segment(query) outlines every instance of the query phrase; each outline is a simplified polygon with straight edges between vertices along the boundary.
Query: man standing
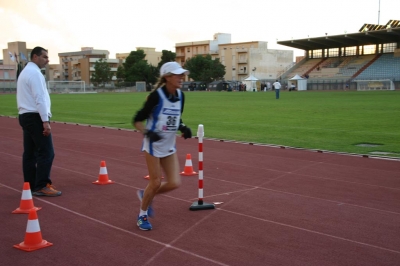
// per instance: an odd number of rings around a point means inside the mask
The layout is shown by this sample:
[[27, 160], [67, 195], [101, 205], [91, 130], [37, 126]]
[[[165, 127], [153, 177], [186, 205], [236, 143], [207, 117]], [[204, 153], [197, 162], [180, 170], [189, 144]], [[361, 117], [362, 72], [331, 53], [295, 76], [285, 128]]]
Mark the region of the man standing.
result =
[[45, 80], [41, 71], [49, 62], [47, 50], [41, 47], [35, 47], [31, 53], [31, 62], [28, 63], [19, 76], [17, 84], [17, 102], [19, 117], [19, 122], [23, 132], [23, 145], [24, 149], [22, 162], [23, 168], [24, 181], [29, 183], [34, 196], [60, 196], [62, 192], [56, 190], [52, 184], [50, 177], [51, 168], [54, 157], [54, 151], [50, 124], [51, 110], [50, 112], [51, 103]]
[[280, 82], [277, 80], [275, 80], [277, 81], [273, 83], [273, 87], [275, 88], [276, 98], [277, 99], [279, 99], [279, 94], [281, 86]]

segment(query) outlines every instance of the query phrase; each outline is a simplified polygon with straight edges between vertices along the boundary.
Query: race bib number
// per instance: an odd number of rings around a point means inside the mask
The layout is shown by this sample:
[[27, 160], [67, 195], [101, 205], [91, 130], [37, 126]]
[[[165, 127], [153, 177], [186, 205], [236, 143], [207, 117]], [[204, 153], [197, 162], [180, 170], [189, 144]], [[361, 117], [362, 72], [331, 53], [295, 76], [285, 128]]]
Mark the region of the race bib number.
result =
[[162, 130], [165, 131], [177, 131], [178, 126], [180, 117], [180, 111], [181, 110], [177, 109], [164, 108], [162, 113], [163, 115], [163, 121]]

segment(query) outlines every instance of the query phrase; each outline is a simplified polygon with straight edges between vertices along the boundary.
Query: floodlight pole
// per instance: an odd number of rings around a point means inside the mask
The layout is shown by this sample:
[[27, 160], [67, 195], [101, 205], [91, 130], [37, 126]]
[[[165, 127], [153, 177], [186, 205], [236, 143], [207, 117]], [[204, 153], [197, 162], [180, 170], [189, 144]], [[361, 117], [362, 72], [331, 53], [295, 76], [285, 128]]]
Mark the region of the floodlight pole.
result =
[[379, 0], [379, 4], [378, 15], [378, 26], [380, 22], [380, 0]]

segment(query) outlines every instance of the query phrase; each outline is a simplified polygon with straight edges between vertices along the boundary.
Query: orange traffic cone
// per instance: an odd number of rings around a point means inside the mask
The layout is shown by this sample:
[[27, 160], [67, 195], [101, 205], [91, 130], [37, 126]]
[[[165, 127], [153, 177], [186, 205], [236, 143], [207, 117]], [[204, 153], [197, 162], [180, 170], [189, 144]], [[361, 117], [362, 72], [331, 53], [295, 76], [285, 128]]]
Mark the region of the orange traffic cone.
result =
[[191, 155], [189, 154], [187, 154], [186, 159], [184, 170], [184, 171], [179, 174], [186, 176], [197, 175], [197, 174], [198, 173], [194, 172], [191, 159]]
[[103, 185], [107, 184], [111, 184], [115, 183], [115, 182], [108, 179], [108, 175], [105, 161], [101, 161], [100, 168], [99, 176], [97, 181], [91, 182], [94, 184]]
[[46, 242], [48, 241], [42, 239], [39, 223], [36, 211], [35, 209], [31, 209], [29, 212], [28, 220], [25, 237], [24, 241], [19, 244], [14, 245], [15, 248], [20, 249], [26, 251], [32, 251], [43, 248], [53, 245], [52, 243]]
[[42, 208], [40, 207], [35, 207], [33, 203], [32, 195], [29, 182], [24, 182], [22, 194], [19, 208], [18, 208], [11, 213], [16, 214], [27, 214], [32, 209], [39, 210]]

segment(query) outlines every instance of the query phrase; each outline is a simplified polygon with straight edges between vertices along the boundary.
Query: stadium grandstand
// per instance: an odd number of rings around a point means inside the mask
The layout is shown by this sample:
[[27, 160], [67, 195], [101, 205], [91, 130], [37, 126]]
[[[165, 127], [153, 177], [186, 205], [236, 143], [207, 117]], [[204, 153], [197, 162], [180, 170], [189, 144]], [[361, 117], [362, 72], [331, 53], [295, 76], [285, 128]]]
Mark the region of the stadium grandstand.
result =
[[299, 62], [293, 66], [280, 76], [283, 83], [287, 84], [289, 79], [297, 74], [303, 78], [307, 79], [307, 90], [328, 89], [357, 89], [357, 81], [364, 80], [373, 80], [375, 83], [380, 80], [388, 80], [393, 84], [395, 88], [400, 89], [400, 20], [389, 20], [386, 25], [364, 24], [357, 33], [347, 33], [340, 35], [318, 37], [285, 41], [279, 41], [278, 44], [294, 48], [300, 49], [305, 51], [305, 57]]

